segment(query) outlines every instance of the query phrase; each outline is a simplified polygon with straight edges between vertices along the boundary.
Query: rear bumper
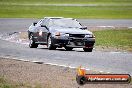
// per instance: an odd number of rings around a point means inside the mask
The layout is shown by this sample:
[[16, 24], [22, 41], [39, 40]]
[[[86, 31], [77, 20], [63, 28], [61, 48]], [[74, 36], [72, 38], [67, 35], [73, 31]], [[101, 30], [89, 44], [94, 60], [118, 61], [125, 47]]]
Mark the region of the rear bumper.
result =
[[95, 42], [95, 38], [90, 38], [84, 39], [86, 38], [73, 38], [65, 39], [61, 39], [57, 38], [59, 39], [55, 38], [52, 38], [52, 41], [55, 46], [59, 47], [63, 47], [68, 46], [66, 47], [80, 48], [93, 48]]

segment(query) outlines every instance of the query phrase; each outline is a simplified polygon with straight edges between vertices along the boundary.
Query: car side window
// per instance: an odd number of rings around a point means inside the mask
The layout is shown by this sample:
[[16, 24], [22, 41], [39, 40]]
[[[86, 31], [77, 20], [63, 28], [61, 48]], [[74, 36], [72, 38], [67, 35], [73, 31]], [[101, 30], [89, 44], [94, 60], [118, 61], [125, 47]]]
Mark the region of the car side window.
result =
[[47, 27], [48, 27], [48, 23], [49, 19], [45, 19], [42, 21], [42, 25], [46, 26]]
[[42, 20], [40, 20], [37, 24], [36, 26], [38, 27], [41, 26], [42, 22]]

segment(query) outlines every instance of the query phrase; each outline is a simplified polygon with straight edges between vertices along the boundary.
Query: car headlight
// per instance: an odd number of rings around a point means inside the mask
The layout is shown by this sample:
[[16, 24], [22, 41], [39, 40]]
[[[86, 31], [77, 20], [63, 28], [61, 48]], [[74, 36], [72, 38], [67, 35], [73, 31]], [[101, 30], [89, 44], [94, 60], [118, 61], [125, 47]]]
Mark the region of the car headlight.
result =
[[92, 38], [95, 36], [92, 34], [86, 34], [85, 37]]
[[69, 37], [69, 34], [62, 33], [58, 32], [57, 33], [56, 31], [55, 36], [60, 36]]
[[56, 32], [55, 35], [56, 36], [60, 36], [62, 34], [60, 32]]

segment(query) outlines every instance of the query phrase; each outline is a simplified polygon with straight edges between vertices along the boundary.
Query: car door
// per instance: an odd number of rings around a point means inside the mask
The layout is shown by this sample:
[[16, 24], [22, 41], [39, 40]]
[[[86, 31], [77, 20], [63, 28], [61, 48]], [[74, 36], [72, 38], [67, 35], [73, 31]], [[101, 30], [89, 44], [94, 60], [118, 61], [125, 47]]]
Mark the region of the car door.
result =
[[33, 34], [35, 42], [39, 42], [39, 28], [42, 21], [42, 18], [36, 25], [33, 30], [34, 30]]
[[40, 26], [39, 25], [37, 29], [38, 33], [38, 42], [45, 44], [47, 44], [47, 38], [49, 31], [47, 27], [46, 26], [46, 19], [45, 19], [41, 21]]

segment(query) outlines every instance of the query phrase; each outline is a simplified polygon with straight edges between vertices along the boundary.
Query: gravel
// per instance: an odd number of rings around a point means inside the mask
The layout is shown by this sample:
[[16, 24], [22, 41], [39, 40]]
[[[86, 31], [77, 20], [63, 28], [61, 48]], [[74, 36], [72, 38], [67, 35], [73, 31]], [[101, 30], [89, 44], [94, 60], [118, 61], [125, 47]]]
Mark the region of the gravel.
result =
[[[76, 82], [76, 71], [77, 70], [63, 67], [54, 66], [43, 64], [39, 64], [30, 62], [26, 62], [18, 60], [16, 60], [9, 58], [0, 58], [0, 76], [3, 76], [8, 79], [15, 83], [26, 85], [25, 84], [31, 85], [30, 88], [35, 88], [36, 85], [39, 85], [39, 88], [132, 88], [132, 83], [128, 84], [87, 84], [83, 86], [78, 85]], [[89, 73], [95, 73], [97, 72], [89, 71]], [[28, 88], [27, 86], [26, 88]]]

